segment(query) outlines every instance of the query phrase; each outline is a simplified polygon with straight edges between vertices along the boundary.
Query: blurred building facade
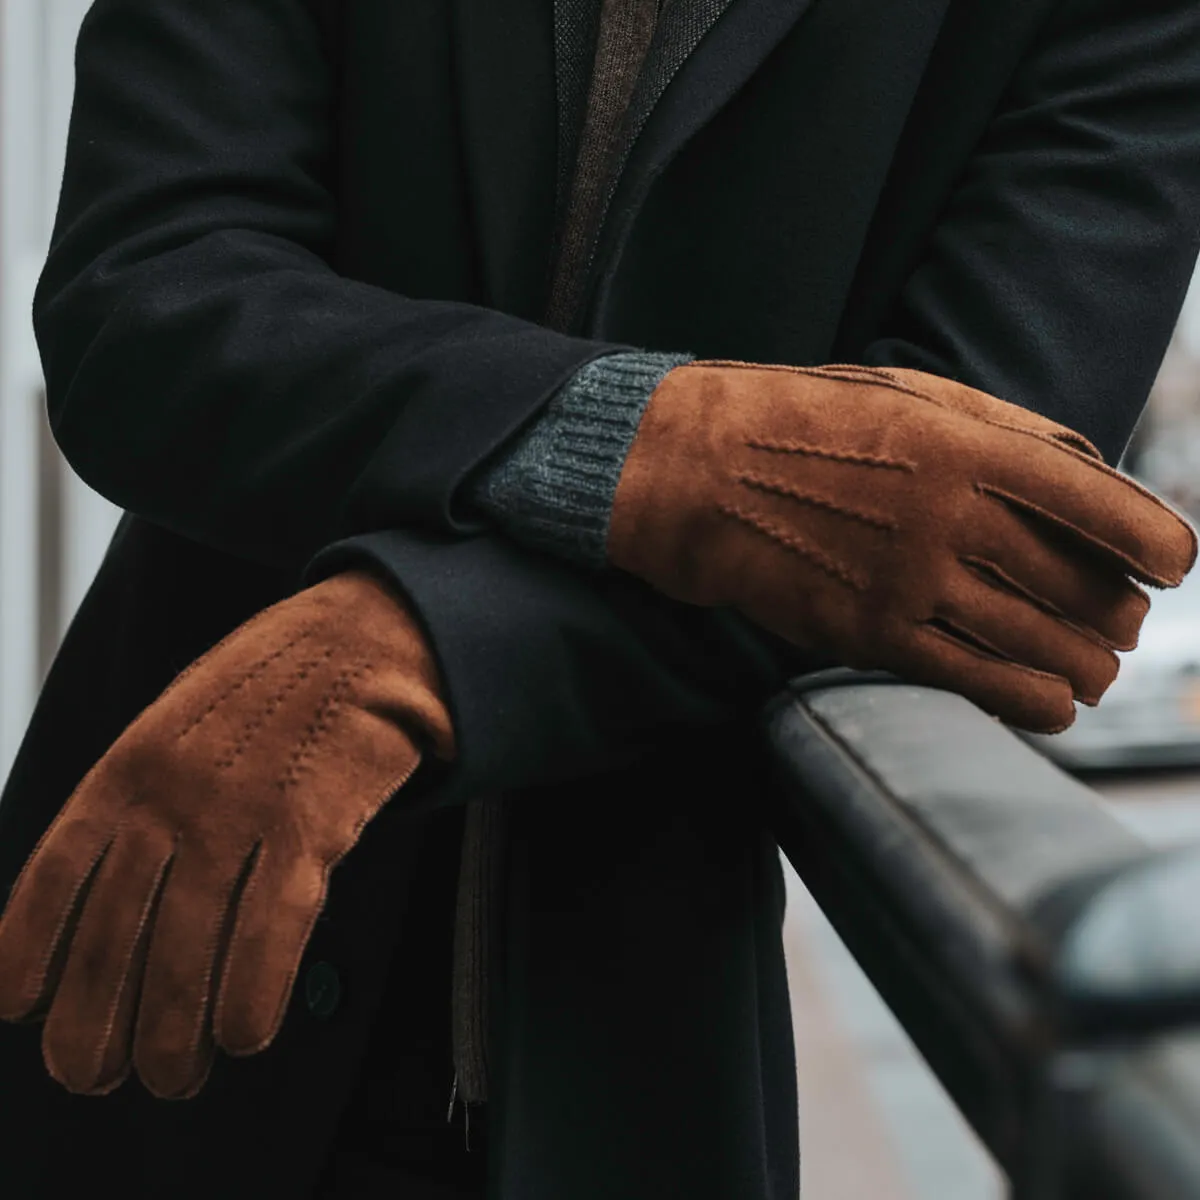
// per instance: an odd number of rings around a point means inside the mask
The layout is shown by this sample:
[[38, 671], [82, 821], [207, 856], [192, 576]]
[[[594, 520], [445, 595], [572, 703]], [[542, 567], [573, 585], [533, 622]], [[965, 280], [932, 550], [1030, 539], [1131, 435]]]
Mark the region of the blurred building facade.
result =
[[20, 739], [45, 668], [102, 555], [117, 518], [117, 510], [85, 486], [62, 462], [46, 427], [41, 372], [29, 316], [33, 291], [48, 245], [59, 186], [73, 86], [73, 51], [78, 28], [91, 0], [0, 0], [0, 781], [4, 777]]
[[[58, 190], [73, 86], [73, 52], [78, 26], [91, 0], [0, 0], [0, 780], [6, 775], [46, 667], [99, 562], [119, 513], [80, 481], [61, 460], [46, 426], [40, 368], [29, 317], [33, 289], [47, 249]], [[1200, 514], [1200, 288], [1194, 290], [1128, 463], [1193, 514]]]
[[1186, 302], [1179, 325], [1163, 363], [1153, 394], [1127, 454], [1127, 468], [1147, 481], [1195, 520], [1200, 521], [1200, 276], [1199, 272]]

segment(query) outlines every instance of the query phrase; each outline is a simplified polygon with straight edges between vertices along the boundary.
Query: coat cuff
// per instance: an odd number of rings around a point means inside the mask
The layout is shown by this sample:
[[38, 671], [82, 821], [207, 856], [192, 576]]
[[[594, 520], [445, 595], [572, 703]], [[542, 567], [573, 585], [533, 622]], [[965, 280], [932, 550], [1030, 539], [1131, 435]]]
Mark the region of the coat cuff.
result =
[[468, 501], [492, 519], [510, 536], [528, 547], [543, 550], [582, 567], [600, 569], [606, 564], [606, 545], [613, 501], [622, 468], [652, 393], [669, 371], [693, 360], [692, 355], [643, 352], [622, 352], [599, 357], [577, 371], [530, 427], [500, 451], [468, 487]]

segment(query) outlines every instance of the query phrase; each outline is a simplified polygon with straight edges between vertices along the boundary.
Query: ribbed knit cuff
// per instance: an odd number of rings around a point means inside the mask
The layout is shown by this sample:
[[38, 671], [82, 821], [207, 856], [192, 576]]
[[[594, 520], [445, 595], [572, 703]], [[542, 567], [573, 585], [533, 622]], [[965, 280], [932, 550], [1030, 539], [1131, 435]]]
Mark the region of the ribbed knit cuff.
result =
[[469, 498], [516, 540], [581, 565], [598, 569], [606, 564], [605, 550], [614, 496], [623, 465], [652, 392], [671, 369], [694, 360], [692, 355], [634, 352], [607, 355], [585, 364], [559, 392], [535, 422], [502, 452], [502, 456], [475, 479]]

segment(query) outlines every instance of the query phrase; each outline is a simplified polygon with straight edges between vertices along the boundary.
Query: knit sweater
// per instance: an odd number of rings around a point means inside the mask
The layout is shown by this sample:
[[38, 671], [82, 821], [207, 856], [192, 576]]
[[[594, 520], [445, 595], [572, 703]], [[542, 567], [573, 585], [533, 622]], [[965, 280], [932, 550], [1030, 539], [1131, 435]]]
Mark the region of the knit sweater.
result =
[[[604, 355], [578, 371], [532, 424], [494, 454], [470, 485], [468, 499], [516, 540], [588, 568], [602, 569], [613, 500], [620, 473], [652, 391], [670, 369], [692, 360], [693, 355], [641, 352]], [[593, 70], [568, 200], [558, 236], [546, 320], [551, 327], [565, 328], [579, 304], [605, 192], [615, 169], [625, 115], [655, 30], [660, 0], [602, 0]]]

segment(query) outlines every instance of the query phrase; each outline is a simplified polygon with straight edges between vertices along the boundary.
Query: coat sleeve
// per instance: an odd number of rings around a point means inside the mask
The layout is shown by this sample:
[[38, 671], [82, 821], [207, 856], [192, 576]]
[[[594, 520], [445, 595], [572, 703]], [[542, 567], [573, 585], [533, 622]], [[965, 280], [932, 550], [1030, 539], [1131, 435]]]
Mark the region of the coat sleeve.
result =
[[314, 0], [98, 0], [82, 22], [64, 182], [51, 249], [35, 299], [35, 326], [46, 370], [50, 422], [60, 447], [81, 477], [115, 503], [177, 533], [234, 555], [297, 570], [319, 547], [351, 532], [409, 524], [454, 528], [460, 514], [449, 501], [466, 475], [538, 410], [582, 364], [620, 347], [572, 337], [478, 305], [400, 295], [335, 272], [337, 226], [334, 67]]
[[[1115, 462], [1139, 417], [1176, 320], [1200, 245], [1200, 7], [1188, 0], [1071, 0], [1057, 5], [1026, 51], [905, 279], [891, 310], [873, 335], [850, 351], [859, 362], [919, 367], [984, 389], [1079, 429]], [[438, 547], [395, 531], [357, 544], [415, 596], [435, 635], [456, 700], [469, 781], [475, 763], [498, 781], [519, 783], [560, 774], [663, 730], [665, 714], [692, 722], [717, 718], [718, 698], [752, 698], [787, 661], [784, 652], [729, 615], [681, 611], [626, 579], [602, 577], [587, 585], [576, 574], [506, 543], [479, 540]], [[337, 562], [349, 547], [339, 547], [327, 561]]]
[[895, 304], [867, 348], [852, 350], [872, 365], [911, 366], [956, 379], [1042, 413], [1085, 434], [1115, 464], [1141, 414], [1174, 327], [1200, 248], [1200, 6], [1189, 0], [1059, 0], [1014, 74]]
[[34, 307], [53, 431], [70, 464], [100, 493], [144, 519], [202, 545], [301, 576], [306, 563], [326, 547], [306, 577], [346, 564], [373, 563], [416, 601], [443, 666], [461, 744], [458, 790], [538, 782], [634, 760], [668, 730], [731, 720], [752, 710], [786, 678], [788, 654], [730, 617], [665, 602], [631, 579], [595, 579], [518, 547], [457, 511], [454, 494], [480, 463], [537, 415], [565, 381], [596, 356], [634, 348], [574, 338], [481, 306], [407, 297], [342, 276], [331, 267], [336, 239], [330, 64], [317, 12], [303, 0], [96, 0], [82, 26], [77, 53], [77, 85], [58, 220]]
[[[338, 276], [329, 266], [337, 218], [329, 190], [328, 69], [310, 12], [300, 0], [97, 0], [81, 34], [77, 99], [58, 226], [36, 306], [54, 429], [73, 466], [103, 494], [154, 522], [213, 548], [287, 567], [307, 561], [307, 580], [352, 564], [372, 563], [412, 600], [438, 651], [458, 734], [460, 757], [441, 787], [446, 797], [557, 780], [634, 760], [676, 732], [747, 717], [788, 675], [812, 665], [728, 612], [685, 608], [614, 572], [593, 577], [486, 531], [464, 528], [450, 512], [454, 489], [588, 360], [624, 347], [571, 339], [500, 313], [459, 303], [409, 299]], [[1108, 128], [1071, 134], [1092, 96], [1058, 60], [1091, 55], [1092, 36], [1068, 29], [1033, 48], [1025, 73], [1051, 92], [1013, 109], [1022, 153], [982, 148], [886, 334], [870, 350], [877, 362], [914, 360], [1001, 392], [1043, 408], [1050, 388], [1083, 365], [1070, 393], [1086, 401], [1074, 424], [1115, 405], [1129, 425], [1145, 395], [1131, 396], [1169, 332], [1194, 235], [1191, 179], [1197, 141], [1139, 64], [1147, 42], [1195, 32], [1180, 6], [1155, 5], [1149, 21], [1108, 13], [1110, 26], [1134, 25], [1143, 35], [1123, 57], [1121, 27], [1103, 35], [1104, 108], [1123, 133], [1112, 154], [1094, 146]], [[1116, 290], [1133, 283], [1143, 304], [1135, 372], [1123, 367], [1114, 383], [1082, 350], [1097, 339], [1069, 325], [1070, 339], [1004, 338], [1013, 287], [1051, 321], [1058, 305], [1085, 302], [1037, 262], [1044, 254], [1097, 260], [1074, 279], [1106, 286], [1085, 308], [1113, 328]], [[1200, 80], [1192, 60], [1176, 52], [1173, 95], [1182, 102]], [[956, 303], [961, 273], [947, 264], [975, 255], [971, 304]], [[1083, 187], [1070, 181], [1083, 153]], [[1092, 227], [1097, 203], [1107, 222]]]

